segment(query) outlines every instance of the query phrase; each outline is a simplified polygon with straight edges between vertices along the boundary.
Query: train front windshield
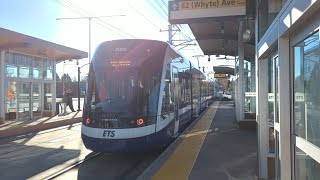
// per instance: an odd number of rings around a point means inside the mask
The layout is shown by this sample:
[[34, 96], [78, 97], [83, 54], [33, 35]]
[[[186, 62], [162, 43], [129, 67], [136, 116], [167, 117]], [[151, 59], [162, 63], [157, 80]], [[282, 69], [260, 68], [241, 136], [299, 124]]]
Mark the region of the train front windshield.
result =
[[126, 68], [122, 69], [112, 68], [96, 68], [95, 72], [92, 67], [91, 70], [88, 81], [89, 81], [88, 88], [88, 95], [85, 110], [85, 116], [90, 119], [91, 123], [85, 124], [91, 127], [102, 128], [132, 128], [154, 124], [156, 121], [158, 101], [160, 85], [160, 72], [147, 70], [149, 68]]
[[137, 77], [137, 72], [133, 71], [125, 70], [109, 70], [109, 71], [98, 73], [99, 74], [96, 78], [96, 85], [94, 97], [92, 101], [91, 110], [99, 112], [113, 112], [123, 114], [133, 115], [138, 113], [141, 115], [147, 115], [147, 104], [146, 100], [148, 96], [147, 90], [145, 88], [145, 82]]
[[97, 128], [108, 128], [112, 129], [123, 128], [133, 128], [155, 124], [157, 116], [161, 74], [163, 65], [162, 65], [167, 45], [159, 42], [142, 40], [117, 40], [115, 41], [107, 42], [100, 45], [97, 49], [92, 60], [89, 71], [87, 96], [83, 116], [83, 123], [87, 126]]

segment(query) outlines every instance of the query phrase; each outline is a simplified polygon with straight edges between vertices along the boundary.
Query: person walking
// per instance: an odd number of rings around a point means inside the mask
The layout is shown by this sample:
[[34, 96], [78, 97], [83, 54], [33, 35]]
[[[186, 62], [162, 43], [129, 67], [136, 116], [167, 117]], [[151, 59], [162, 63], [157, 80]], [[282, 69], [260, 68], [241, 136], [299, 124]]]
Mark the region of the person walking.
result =
[[67, 107], [68, 105], [70, 109], [72, 112], [75, 112], [73, 105], [72, 97], [72, 93], [71, 89], [68, 89], [65, 94], [66, 94], [67, 103]]

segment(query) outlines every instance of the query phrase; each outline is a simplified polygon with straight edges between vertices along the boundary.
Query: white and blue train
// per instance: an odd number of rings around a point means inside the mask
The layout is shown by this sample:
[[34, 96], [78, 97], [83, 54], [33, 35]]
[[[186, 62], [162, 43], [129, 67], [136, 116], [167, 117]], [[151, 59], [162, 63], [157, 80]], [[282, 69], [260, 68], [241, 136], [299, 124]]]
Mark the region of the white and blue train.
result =
[[87, 148], [97, 152], [142, 152], [160, 148], [171, 143], [174, 138], [202, 111], [213, 101], [213, 83], [206, 79], [205, 75], [184, 58], [165, 42], [150, 40], [124, 39], [104, 42], [97, 48], [90, 65], [87, 90], [84, 107], [82, 126], [82, 140]]

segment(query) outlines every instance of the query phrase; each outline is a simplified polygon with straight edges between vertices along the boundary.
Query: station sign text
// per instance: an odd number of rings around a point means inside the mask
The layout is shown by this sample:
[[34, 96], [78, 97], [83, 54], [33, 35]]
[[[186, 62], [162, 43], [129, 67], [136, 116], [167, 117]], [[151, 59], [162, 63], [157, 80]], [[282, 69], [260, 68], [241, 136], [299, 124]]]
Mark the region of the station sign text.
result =
[[200, 0], [196, 1], [185, 1], [179, 2], [179, 8], [176, 8], [182, 11], [185, 10], [205, 9], [218, 8], [223, 8], [238, 7], [245, 6], [245, 0]]

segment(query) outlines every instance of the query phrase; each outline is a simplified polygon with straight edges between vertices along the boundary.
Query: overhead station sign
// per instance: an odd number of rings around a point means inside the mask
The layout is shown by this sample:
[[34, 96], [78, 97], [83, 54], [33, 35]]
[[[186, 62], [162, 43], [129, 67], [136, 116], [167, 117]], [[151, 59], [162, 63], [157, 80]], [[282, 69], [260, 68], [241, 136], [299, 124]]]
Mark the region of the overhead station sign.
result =
[[215, 73], [214, 76], [216, 78], [229, 78], [228, 74], [219, 73]]
[[188, 1], [176, 0], [174, 1], [169, 1], [169, 21], [172, 23], [177, 23], [186, 22], [191, 19], [218, 17], [235, 16], [239, 16], [245, 15], [246, 4], [246, 0], [198, 0]]

